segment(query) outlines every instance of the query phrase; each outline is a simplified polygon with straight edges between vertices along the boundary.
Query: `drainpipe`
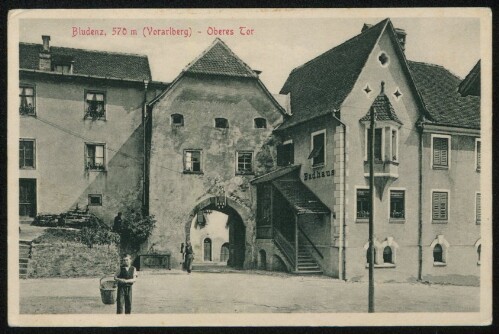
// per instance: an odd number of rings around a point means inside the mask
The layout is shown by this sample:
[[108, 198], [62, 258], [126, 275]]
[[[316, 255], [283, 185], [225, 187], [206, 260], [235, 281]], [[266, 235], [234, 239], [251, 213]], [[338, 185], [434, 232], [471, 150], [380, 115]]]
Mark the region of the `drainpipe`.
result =
[[342, 221], [340, 224], [340, 240], [339, 250], [340, 264], [341, 272], [339, 273], [342, 280], [346, 280], [346, 246], [345, 248], [346, 238], [346, 184], [346, 132], [347, 128], [345, 123], [342, 122], [339, 118], [335, 116], [335, 112], [340, 110], [333, 110], [333, 118], [341, 124], [344, 130], [343, 135], [344, 146], [343, 149], [343, 203], [342, 208], [343, 214]]
[[147, 97], [147, 90], [149, 82], [148, 80], [144, 80], [144, 89], [143, 100], [142, 117], [143, 139], [143, 171], [142, 175], [143, 179], [142, 210], [142, 214], [149, 215], [148, 211], [147, 194], [148, 189], [147, 188], [147, 146], [146, 141], [147, 143], [146, 134], [146, 119]]
[[418, 227], [418, 280], [422, 282], [422, 275], [423, 255], [422, 242], [423, 242], [422, 238], [423, 232], [422, 204], [423, 200], [422, 201], [423, 193], [423, 172], [422, 170], [423, 164], [422, 160], [423, 156], [423, 135], [424, 123], [420, 122], [418, 125], [419, 131], [418, 130], [419, 138], [419, 150], [418, 154], [419, 164], [419, 193], [418, 204], [419, 208]]

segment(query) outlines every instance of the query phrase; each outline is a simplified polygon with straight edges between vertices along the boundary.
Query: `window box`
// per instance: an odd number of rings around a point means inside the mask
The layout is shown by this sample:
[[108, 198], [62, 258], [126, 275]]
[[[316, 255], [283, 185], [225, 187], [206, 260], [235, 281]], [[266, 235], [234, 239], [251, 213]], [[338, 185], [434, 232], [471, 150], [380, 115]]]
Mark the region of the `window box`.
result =
[[85, 96], [85, 112], [84, 119], [101, 120], [106, 120], [106, 112], [105, 107], [106, 103], [105, 98], [105, 92], [90, 91], [86, 91]]
[[447, 264], [443, 262], [434, 262], [433, 265], [435, 267], [443, 267], [447, 266]]
[[86, 158], [85, 169], [88, 171], [94, 171], [101, 172], [106, 170], [105, 163], [105, 144], [91, 144], [87, 143], [85, 147], [86, 147]]
[[25, 116], [33, 116], [36, 114], [35, 109], [35, 90], [33, 86], [21, 85], [19, 88], [19, 99], [20, 97], [19, 111], [20, 115]]

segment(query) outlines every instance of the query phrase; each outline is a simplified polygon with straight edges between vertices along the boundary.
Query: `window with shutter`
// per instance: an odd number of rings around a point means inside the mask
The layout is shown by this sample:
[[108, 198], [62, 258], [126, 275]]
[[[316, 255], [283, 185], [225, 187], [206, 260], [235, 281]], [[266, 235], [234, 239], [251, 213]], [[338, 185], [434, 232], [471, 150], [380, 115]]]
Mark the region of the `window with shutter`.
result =
[[445, 168], [449, 166], [449, 138], [439, 137], [433, 137], [433, 167], [440, 168]]
[[435, 222], [446, 222], [448, 218], [448, 193], [446, 192], [433, 192], [432, 197], [432, 220]]

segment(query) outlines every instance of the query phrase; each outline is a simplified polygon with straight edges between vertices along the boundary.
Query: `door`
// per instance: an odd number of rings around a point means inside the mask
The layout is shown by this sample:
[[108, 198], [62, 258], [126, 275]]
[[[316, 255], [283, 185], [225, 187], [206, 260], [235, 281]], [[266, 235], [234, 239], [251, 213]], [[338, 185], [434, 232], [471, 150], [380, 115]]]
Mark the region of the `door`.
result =
[[26, 217], [35, 217], [36, 213], [36, 179], [19, 179], [19, 215]]
[[229, 258], [229, 245], [228, 243], [224, 243], [221, 247], [220, 260], [222, 262], [227, 262]]
[[212, 246], [211, 239], [207, 238], [204, 241], [204, 261], [212, 261]]

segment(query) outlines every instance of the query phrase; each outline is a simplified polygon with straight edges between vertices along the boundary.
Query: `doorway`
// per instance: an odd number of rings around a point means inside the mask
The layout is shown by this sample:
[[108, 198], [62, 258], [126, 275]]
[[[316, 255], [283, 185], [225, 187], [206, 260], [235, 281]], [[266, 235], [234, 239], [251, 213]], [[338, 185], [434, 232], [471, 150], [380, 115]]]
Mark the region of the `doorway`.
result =
[[210, 263], [212, 260], [212, 243], [210, 238], [206, 238], [204, 241], [203, 254], [204, 252], [204, 261], [207, 262], [209, 261]]
[[36, 179], [28, 179], [21, 178], [19, 181], [19, 216], [24, 217], [30, 217], [35, 218], [37, 210], [36, 205]]

